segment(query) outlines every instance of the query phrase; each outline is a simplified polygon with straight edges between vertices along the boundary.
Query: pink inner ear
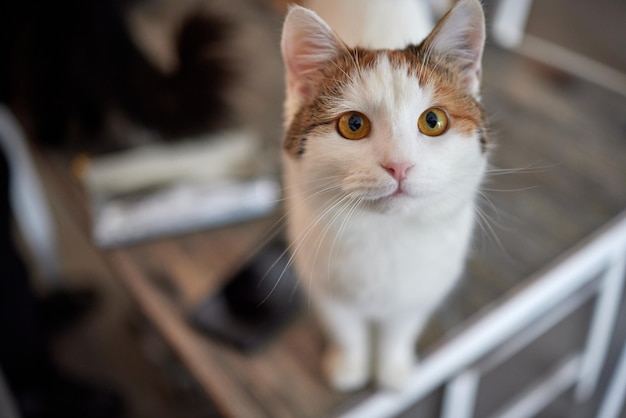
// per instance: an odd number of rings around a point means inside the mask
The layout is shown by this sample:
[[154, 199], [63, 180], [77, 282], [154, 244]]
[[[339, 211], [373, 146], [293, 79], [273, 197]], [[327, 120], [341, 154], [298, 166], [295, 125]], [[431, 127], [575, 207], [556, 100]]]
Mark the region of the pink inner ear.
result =
[[480, 83], [482, 54], [485, 40], [485, 28], [483, 11], [479, 2], [466, 0], [458, 2], [452, 10], [446, 15], [427, 39], [428, 45], [440, 54], [454, 57], [459, 61], [461, 68], [464, 72], [463, 79], [467, 87], [473, 95], [477, 95]]
[[287, 77], [287, 81], [288, 89], [293, 92], [297, 94], [300, 99], [303, 100], [309, 97], [311, 93], [312, 88], [310, 86], [311, 83], [308, 81], [303, 82], [302, 80], [297, 80], [293, 77], [288, 74]]
[[283, 29], [282, 50], [287, 72], [288, 87], [296, 92], [302, 97], [306, 97], [310, 92], [315, 70], [337, 55], [339, 51], [343, 47], [328, 25], [313, 12], [301, 7], [294, 7], [289, 12]]
[[285, 61], [287, 72], [287, 78], [288, 88], [302, 98], [308, 97], [311, 91], [312, 78], [311, 74], [317, 67], [310, 58], [307, 48], [311, 48], [310, 44], [306, 46], [296, 41], [296, 45], [289, 45], [286, 47], [291, 49], [285, 57]]
[[292, 73], [302, 76], [311, 71], [316, 69], [324, 58], [320, 46], [305, 38], [300, 37], [299, 39], [294, 39], [286, 45], [287, 51], [286, 50], [285, 58], [286, 64]]

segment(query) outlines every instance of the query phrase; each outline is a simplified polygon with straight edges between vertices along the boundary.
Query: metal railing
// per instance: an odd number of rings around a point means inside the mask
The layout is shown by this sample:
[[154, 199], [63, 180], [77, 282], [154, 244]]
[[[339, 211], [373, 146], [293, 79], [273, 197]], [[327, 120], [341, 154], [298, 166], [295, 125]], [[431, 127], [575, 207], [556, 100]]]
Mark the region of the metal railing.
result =
[[[607, 355], [622, 297], [626, 264], [626, 211], [540, 272], [527, 280], [528, 284], [424, 360], [414, 371], [408, 388], [401, 393], [377, 392], [355, 408], [342, 415], [343, 418], [369, 417], [391, 417], [405, 410], [436, 389], [446, 385], [442, 414], [446, 418], [467, 418], [472, 417], [481, 376], [487, 371], [499, 365], [534, 341], [555, 324], [593, 297], [597, 298], [584, 349], [566, 359], [527, 392], [523, 393], [496, 413], [496, 417], [530, 417], [540, 411], [565, 390], [575, 386], [576, 401], [584, 403], [594, 392]], [[601, 407], [599, 418], [617, 417], [626, 386], [626, 354], [623, 354]]]

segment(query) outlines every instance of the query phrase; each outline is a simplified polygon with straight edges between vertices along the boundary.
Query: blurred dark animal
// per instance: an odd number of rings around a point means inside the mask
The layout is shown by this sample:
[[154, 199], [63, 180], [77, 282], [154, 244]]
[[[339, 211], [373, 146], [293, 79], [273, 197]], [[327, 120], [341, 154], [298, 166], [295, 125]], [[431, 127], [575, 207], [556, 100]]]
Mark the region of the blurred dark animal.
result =
[[63, 0], [56, 1], [34, 0], [0, 0], [0, 101], [7, 103], [23, 118], [26, 126], [32, 128], [31, 134], [39, 143], [56, 147], [86, 149], [107, 147], [93, 139], [104, 129], [109, 113], [114, 110], [141, 127], [157, 132], [165, 139], [196, 134], [221, 126], [228, 120], [229, 111], [224, 95], [235, 74], [231, 64], [220, 51], [233, 26], [225, 18], [199, 11], [189, 14], [180, 27], [176, 42], [178, 59], [177, 69], [168, 75], [151, 63], [132, 40], [124, 17], [127, 10], [139, 2], [152, 0]]

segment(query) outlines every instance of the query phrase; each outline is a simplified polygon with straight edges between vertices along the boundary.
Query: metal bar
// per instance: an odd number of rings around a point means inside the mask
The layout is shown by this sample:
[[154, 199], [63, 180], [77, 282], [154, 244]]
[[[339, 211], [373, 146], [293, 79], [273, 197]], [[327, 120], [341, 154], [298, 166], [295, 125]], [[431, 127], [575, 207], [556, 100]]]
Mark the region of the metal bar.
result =
[[626, 397], [626, 341], [623, 346], [618, 365], [612, 377], [597, 414], [596, 418], [618, 418], [622, 409], [624, 408], [624, 400]]
[[526, 34], [522, 42], [516, 50], [517, 53], [546, 64], [562, 71], [583, 79], [621, 95], [626, 96], [626, 73], [556, 44], [531, 35]]
[[545, 269], [527, 280], [530, 284], [497, 307], [491, 309], [490, 313], [469, 327], [462, 333], [449, 341], [437, 351], [425, 359], [414, 371], [408, 387], [401, 393], [378, 392], [342, 416], [347, 418], [362, 417], [390, 417], [404, 410], [450, 378], [476, 361], [530, 324], [547, 311], [569, 297], [575, 291], [591, 281], [604, 265], [608, 254], [612, 254], [616, 247], [622, 248], [626, 243], [626, 212], [623, 212], [589, 238], [580, 243]]
[[520, 45], [523, 39], [528, 18], [532, 4], [532, 0], [501, 0], [499, 3], [495, 13], [492, 28], [492, 34], [495, 41], [500, 45], [506, 48], [512, 49]]
[[476, 369], [468, 369], [454, 378], [446, 387], [441, 417], [444, 418], [472, 418], [473, 415], [476, 397], [480, 380], [480, 372]]
[[605, 273], [599, 297], [597, 301], [588, 336], [578, 383], [575, 394], [577, 401], [582, 402], [588, 400], [595, 390], [607, 353], [619, 310], [623, 287], [624, 277], [626, 269], [626, 258], [624, 253], [625, 249], [623, 245], [615, 249], [611, 264]]
[[572, 296], [556, 306], [549, 312], [535, 320], [532, 326], [522, 330], [511, 338], [498, 347], [476, 366], [484, 373], [494, 368], [508, 360], [514, 355], [550, 330], [560, 322], [582, 306], [586, 302], [598, 293], [598, 279], [596, 281], [585, 286], [579, 291]]
[[564, 361], [541, 382], [533, 384], [530, 390], [503, 409], [495, 413], [491, 418], [527, 418], [535, 416], [551, 403], [555, 399], [575, 383], [577, 379], [581, 362], [582, 355], [578, 354], [568, 358]]
[[0, 104], [0, 146], [6, 154], [10, 167], [11, 182], [10, 186], [11, 204], [20, 231], [27, 244], [28, 249], [32, 254], [36, 265], [40, 272], [43, 279], [48, 280], [45, 284], [51, 287], [59, 284], [60, 272], [60, 266], [56, 249], [56, 231], [48, 201], [30, 153], [25, 135], [18, 122], [9, 108]]

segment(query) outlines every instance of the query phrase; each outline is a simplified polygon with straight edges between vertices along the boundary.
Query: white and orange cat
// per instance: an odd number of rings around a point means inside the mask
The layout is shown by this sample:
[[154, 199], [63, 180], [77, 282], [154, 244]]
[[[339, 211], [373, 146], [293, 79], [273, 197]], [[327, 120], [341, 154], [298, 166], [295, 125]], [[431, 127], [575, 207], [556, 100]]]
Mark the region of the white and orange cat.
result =
[[[487, 165], [486, 117], [479, 103], [481, 61], [485, 36], [484, 14], [478, 0], [459, 0], [428, 35], [428, 16], [412, 20], [420, 27], [402, 27], [411, 23], [411, 19], [394, 20], [393, 16], [412, 16], [415, 1], [384, 2], [387, 7], [411, 7], [391, 13], [361, 13], [358, 8], [380, 7], [381, 1], [358, 1], [341, 16], [334, 16], [337, 33], [312, 10], [297, 6], [291, 8], [285, 21], [281, 46], [286, 67], [287, 89], [283, 161], [290, 247], [301, 283], [308, 293], [330, 340], [323, 364], [331, 385], [340, 390], [355, 390], [374, 378], [381, 386], [399, 389], [405, 385], [415, 364], [415, 343], [429, 316], [456, 284], [462, 272], [474, 223], [475, 199]], [[348, 44], [336, 34], [343, 32]], [[342, 19], [357, 19], [342, 25]]]

